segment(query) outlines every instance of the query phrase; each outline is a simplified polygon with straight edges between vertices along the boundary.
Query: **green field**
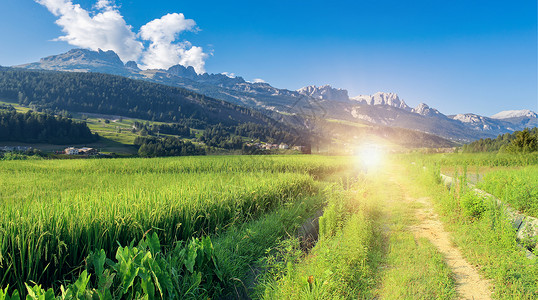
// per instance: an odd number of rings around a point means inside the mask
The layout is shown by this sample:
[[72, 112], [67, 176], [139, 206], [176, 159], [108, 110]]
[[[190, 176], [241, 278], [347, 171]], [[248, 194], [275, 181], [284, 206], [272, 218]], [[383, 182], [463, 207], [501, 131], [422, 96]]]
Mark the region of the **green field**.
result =
[[[3, 212], [0, 219], [0, 299], [10, 299], [5, 295], [35, 295], [35, 299], [206, 299], [211, 298], [302, 299], [456, 299], [467, 295], [461, 289], [461, 278], [441, 247], [424, 232], [423, 214], [431, 206], [439, 215], [450, 241], [477, 270], [483, 280], [488, 280], [492, 298], [534, 299], [538, 292], [536, 260], [526, 258], [507, 217], [499, 207], [463, 187], [465, 170], [487, 170], [481, 181], [485, 189], [500, 187], [508, 195], [535, 192], [536, 156], [452, 155], [410, 155], [385, 156], [384, 163], [367, 169], [358, 163], [364, 160], [354, 157], [306, 156], [209, 156], [203, 157], [1, 161], [0, 166], [0, 202]], [[441, 169], [451, 170], [462, 179], [457, 187], [447, 188], [438, 180]], [[320, 214], [319, 229], [311, 225]], [[512, 187], [500, 178], [511, 178]]]
[[531, 216], [538, 217], [538, 166], [534, 165], [520, 169], [512, 170], [498, 170], [487, 173], [478, 185], [482, 189], [494, 195], [508, 204], [512, 205], [516, 209]]

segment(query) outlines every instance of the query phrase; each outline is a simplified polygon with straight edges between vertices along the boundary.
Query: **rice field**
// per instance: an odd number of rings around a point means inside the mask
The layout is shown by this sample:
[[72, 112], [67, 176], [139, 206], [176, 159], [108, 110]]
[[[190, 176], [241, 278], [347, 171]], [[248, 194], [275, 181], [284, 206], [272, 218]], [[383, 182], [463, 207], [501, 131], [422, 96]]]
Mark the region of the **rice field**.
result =
[[253, 220], [287, 203], [315, 194], [317, 189], [314, 178], [323, 177], [346, 167], [344, 159], [296, 156], [280, 157], [191, 157], [144, 159], [6, 161], [0, 164], [0, 208], [3, 212], [0, 216], [0, 286], [12, 285], [24, 288], [23, 282], [37, 282], [50, 286], [70, 277], [83, 263], [87, 255], [93, 250], [103, 249], [108, 253], [113, 253], [119, 244], [125, 245], [138, 240], [149, 230], [156, 232], [162, 244], [171, 245], [177, 241], [222, 232], [231, 226]]

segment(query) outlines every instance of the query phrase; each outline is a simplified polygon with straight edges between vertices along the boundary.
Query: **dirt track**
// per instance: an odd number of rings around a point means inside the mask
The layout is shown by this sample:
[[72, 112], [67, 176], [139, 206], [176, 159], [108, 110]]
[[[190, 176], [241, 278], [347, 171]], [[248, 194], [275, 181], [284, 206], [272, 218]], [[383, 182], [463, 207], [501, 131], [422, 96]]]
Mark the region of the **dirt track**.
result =
[[445, 231], [443, 225], [434, 211], [431, 203], [428, 198], [422, 198], [416, 199], [407, 197], [407, 201], [421, 203], [420, 207], [416, 209], [415, 214], [418, 220], [418, 224], [411, 226], [410, 230], [414, 233], [416, 237], [424, 237], [431, 241], [434, 246], [442, 253], [445, 258], [447, 264], [455, 275], [456, 285], [456, 290], [462, 299], [491, 299], [490, 283], [486, 280], [482, 279], [475, 267], [470, 264], [465, 260], [460, 251], [451, 241], [449, 233]]

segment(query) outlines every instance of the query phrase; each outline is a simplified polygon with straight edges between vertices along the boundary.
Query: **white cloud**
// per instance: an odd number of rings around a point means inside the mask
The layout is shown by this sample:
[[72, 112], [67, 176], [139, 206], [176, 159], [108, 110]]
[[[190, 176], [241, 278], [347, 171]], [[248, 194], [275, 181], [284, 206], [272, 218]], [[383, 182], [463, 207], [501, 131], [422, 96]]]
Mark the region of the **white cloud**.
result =
[[123, 61], [132, 60], [137, 60], [142, 52], [143, 46], [141, 42], [136, 40], [136, 36], [132, 31], [132, 27], [127, 24], [117, 9], [111, 5], [109, 1], [102, 1], [97, 2], [98, 11], [92, 14], [79, 5], [67, 0], [35, 0], [40, 4], [45, 6], [52, 13], [59, 18], [56, 22], [62, 29], [65, 35], [56, 39], [65, 42], [75, 46], [95, 50], [99, 49], [108, 50], [114, 50], [120, 57]]
[[222, 72], [221, 74], [226, 76], [230, 78], [234, 78], [236, 77], [235, 73], [226, 72]]
[[98, 0], [96, 4], [93, 6], [97, 9], [105, 9], [109, 8], [114, 7], [110, 0]]
[[254, 81], [252, 82], [257, 83], [266, 83], [266, 81], [262, 79], [258, 78], [252, 80]]
[[146, 68], [166, 68], [172, 65], [179, 64], [186, 66], [192, 66], [199, 73], [204, 73], [205, 60], [207, 56], [201, 47], [193, 46], [187, 41], [179, 42], [175, 42], [181, 32], [196, 30], [196, 24], [194, 20], [185, 18], [183, 14], [174, 13], [168, 14], [159, 19], [154, 20], [141, 27], [139, 37], [150, 42], [148, 49], [144, 52], [142, 62]]
[[[132, 26], [128, 25], [119, 11], [113, 0], [97, 0], [91, 11], [83, 9], [79, 4], [75, 4], [70, 0], [34, 0], [44, 6], [58, 18], [56, 24], [60, 26], [65, 35], [58, 37], [57, 41], [64, 41], [75, 46], [95, 50], [99, 49], [115, 51], [124, 62], [131, 60], [141, 62], [143, 67], [154, 68], [167, 68], [175, 64], [181, 64], [185, 66], [193, 66], [198, 73], [204, 72], [205, 60], [208, 56], [201, 47], [193, 46], [187, 41], [177, 41], [180, 33], [184, 31], [196, 31], [196, 23], [191, 19], [185, 19], [184, 15], [175, 13], [166, 15], [159, 19], [154, 20], [141, 27], [138, 36], [133, 31]], [[141, 40], [149, 41], [149, 46], [145, 47]]]

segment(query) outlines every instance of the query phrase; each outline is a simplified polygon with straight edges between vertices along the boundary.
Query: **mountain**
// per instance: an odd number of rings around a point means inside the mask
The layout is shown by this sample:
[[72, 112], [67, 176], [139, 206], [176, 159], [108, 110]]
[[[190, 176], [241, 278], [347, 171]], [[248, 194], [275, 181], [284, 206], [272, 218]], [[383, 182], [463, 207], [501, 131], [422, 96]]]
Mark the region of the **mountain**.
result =
[[329, 118], [362, 123], [366, 122], [374, 124], [406, 128], [435, 134], [458, 141], [467, 141], [483, 138], [494, 137], [499, 134], [536, 126], [536, 117], [530, 112], [504, 112], [490, 118], [476, 115], [461, 114], [449, 117], [423, 103], [414, 108], [409, 107], [396, 93], [378, 92], [372, 95], [361, 95], [350, 98], [347, 90], [334, 88], [328, 85], [320, 86], [308, 86], [294, 91], [276, 88], [267, 83], [259, 82], [249, 82], [240, 77], [230, 76], [226, 74], [199, 74], [191, 67], [176, 65], [166, 70], [158, 69], [141, 70], [135, 62], [123, 63], [113, 51], [93, 51], [81, 49], [74, 49], [66, 53], [47, 57], [38, 62], [17, 66], [18, 68], [78, 72], [98, 72], [117, 75], [186, 89], [210, 98], [223, 100], [244, 107], [254, 109], [272, 118], [296, 124], [304, 124], [305, 119], [320, 119]]
[[338, 89], [334, 88], [329, 85], [326, 85], [319, 87], [313, 85], [311, 86], [304, 87], [296, 91], [301, 94], [315, 99], [326, 100], [344, 101], [349, 101], [348, 91], [343, 89]]
[[507, 130], [511, 131], [520, 130], [524, 128], [517, 128], [510, 123], [470, 113], [464, 114], [459, 114], [448, 117], [457, 120], [478, 131], [486, 132], [489, 134], [496, 135], [503, 134], [507, 132]]
[[119, 76], [97, 73], [87, 73], [43, 71], [14, 69], [0, 70], [0, 99], [10, 102], [18, 101], [22, 105], [29, 106], [34, 109], [56, 113], [63, 111], [74, 112], [106, 114], [166, 122], [182, 122], [190, 127], [201, 128], [212, 124], [237, 125], [241, 123], [272, 124], [276, 122], [259, 112], [221, 100], [214, 99], [182, 88], [168, 86], [145, 81], [135, 80]]
[[181, 65], [172, 66], [168, 70], [156, 69], [140, 70], [135, 62], [128, 62], [125, 66], [113, 51], [94, 51], [83, 49], [73, 49], [66, 53], [47, 57], [42, 59], [38, 62], [15, 66], [17, 68], [76, 72], [97, 72], [123, 76], [134, 79], [138, 79], [187, 89], [206, 96], [253, 108], [261, 108], [265, 110], [280, 111], [291, 111], [299, 100], [307, 97], [294, 91], [277, 89], [266, 83], [250, 83], [239, 77], [233, 77], [222, 74], [197, 74], [192, 67], [185, 67]]
[[462, 142], [475, 139], [476, 136], [482, 136], [493, 137], [493, 135], [488, 133], [480, 132], [470, 128], [460, 121], [454, 120], [442, 114], [431, 116], [426, 116], [410, 111], [391, 106], [383, 105], [370, 105], [365, 103], [361, 103], [354, 106], [351, 111], [351, 115], [357, 120], [365, 121], [372, 124], [412, 129], [453, 139]]
[[[42, 58], [39, 62], [26, 64], [17, 67], [29, 69], [65, 71], [80, 72], [90, 72], [113, 73], [119, 75], [124, 75], [128, 74], [128, 70], [124, 70], [125, 66], [117, 54], [113, 50], [105, 51], [100, 50], [96, 51], [82, 49], [72, 49], [66, 53]], [[121, 70], [121, 74], [117, 74], [119, 70]]]
[[514, 110], [502, 111], [490, 117], [493, 119], [502, 119], [519, 118], [523, 117], [532, 118], [538, 118], [538, 114], [534, 112], [527, 109], [523, 109], [525, 110]]
[[407, 111], [411, 111], [411, 109], [404, 101], [400, 99], [398, 95], [393, 93], [378, 92], [372, 95], [359, 95], [350, 99], [361, 103], [365, 103], [369, 105], [382, 105], [394, 107], [402, 109]]
[[434, 108], [430, 108], [427, 104], [423, 103], [420, 103], [417, 107], [412, 109], [411, 111], [414, 113], [415, 113], [428, 117], [433, 117], [442, 115], [438, 110]]

